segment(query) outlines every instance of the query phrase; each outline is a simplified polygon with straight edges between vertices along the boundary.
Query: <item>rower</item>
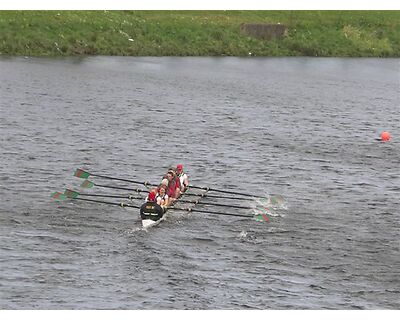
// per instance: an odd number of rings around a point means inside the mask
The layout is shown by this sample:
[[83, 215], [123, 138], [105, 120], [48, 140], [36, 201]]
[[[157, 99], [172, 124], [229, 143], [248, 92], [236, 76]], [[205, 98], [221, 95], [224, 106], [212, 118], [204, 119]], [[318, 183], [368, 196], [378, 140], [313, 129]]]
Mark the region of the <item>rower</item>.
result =
[[146, 198], [146, 202], [141, 206], [140, 211], [141, 218], [144, 220], [148, 219], [157, 221], [158, 220], [162, 217], [164, 213], [164, 209], [156, 203], [156, 194], [154, 190], [155, 189], [151, 190]]
[[187, 189], [189, 184], [188, 182], [188, 178], [187, 174], [183, 172], [183, 166], [182, 164], [178, 164], [176, 168], [176, 172], [178, 177], [179, 177], [181, 186], [181, 192], [183, 192]]
[[169, 170], [166, 176], [166, 177], [168, 180], [167, 194], [169, 197], [169, 201], [168, 205], [169, 205], [179, 197], [180, 193], [180, 185], [179, 178], [177, 178], [174, 171], [173, 170]]
[[146, 202], [151, 201], [148, 199], [153, 199], [154, 196], [154, 200], [152, 201], [155, 201], [156, 193], [157, 195], [158, 189], [156, 188], [152, 188], [149, 193], [146, 197], [145, 200]]
[[174, 177], [173, 180], [175, 184], [175, 198], [178, 199], [181, 195], [182, 191], [181, 193], [182, 186], [181, 185], [180, 179], [177, 174], [176, 169], [177, 168], [173, 168], [170, 170], [174, 173]]
[[164, 208], [168, 205], [169, 199], [168, 195], [166, 193], [166, 188], [167, 188], [164, 184], [160, 184], [160, 185], [158, 188], [158, 192], [156, 196], [156, 201], [158, 205]]
[[167, 189], [169, 182], [167, 178], [166, 179], [166, 174], [164, 179], [163, 177], [163, 180], [161, 181], [161, 185], [164, 185], [166, 188]]

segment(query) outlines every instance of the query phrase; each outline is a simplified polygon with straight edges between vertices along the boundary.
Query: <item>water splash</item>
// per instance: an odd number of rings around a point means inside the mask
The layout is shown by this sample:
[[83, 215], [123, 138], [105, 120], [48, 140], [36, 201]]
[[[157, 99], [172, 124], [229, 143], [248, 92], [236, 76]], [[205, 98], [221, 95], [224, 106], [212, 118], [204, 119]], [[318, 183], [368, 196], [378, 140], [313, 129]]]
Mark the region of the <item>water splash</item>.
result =
[[243, 230], [243, 231], [240, 232], [239, 237], [241, 239], [246, 239], [248, 234], [247, 232]]

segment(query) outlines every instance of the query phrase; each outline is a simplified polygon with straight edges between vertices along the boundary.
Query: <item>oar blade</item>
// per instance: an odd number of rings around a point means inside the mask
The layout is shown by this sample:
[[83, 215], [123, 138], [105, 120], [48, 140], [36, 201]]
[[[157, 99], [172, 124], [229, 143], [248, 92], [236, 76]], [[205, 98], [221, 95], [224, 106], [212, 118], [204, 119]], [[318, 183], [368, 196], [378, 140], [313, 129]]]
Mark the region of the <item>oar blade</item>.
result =
[[63, 193], [59, 192], [55, 192], [51, 194], [51, 198], [55, 200], [56, 201], [61, 201], [65, 199], [66, 197]]
[[255, 215], [255, 219], [258, 221], [265, 222], [269, 222], [269, 219], [267, 215], [265, 214], [257, 214], [259, 215]]
[[66, 189], [65, 193], [64, 191], [64, 195], [68, 198], [71, 198], [76, 199], [79, 195], [79, 193], [75, 191], [69, 189]]
[[272, 205], [280, 205], [284, 203], [285, 202], [284, 198], [280, 195], [274, 195], [272, 196], [271, 196], [269, 200]]
[[88, 180], [85, 180], [81, 185], [82, 188], [92, 188], [94, 185], [94, 183]]
[[78, 170], [77, 168], [74, 174], [74, 176], [79, 178], [86, 179], [90, 176], [90, 172], [89, 174], [88, 172], [78, 168]]

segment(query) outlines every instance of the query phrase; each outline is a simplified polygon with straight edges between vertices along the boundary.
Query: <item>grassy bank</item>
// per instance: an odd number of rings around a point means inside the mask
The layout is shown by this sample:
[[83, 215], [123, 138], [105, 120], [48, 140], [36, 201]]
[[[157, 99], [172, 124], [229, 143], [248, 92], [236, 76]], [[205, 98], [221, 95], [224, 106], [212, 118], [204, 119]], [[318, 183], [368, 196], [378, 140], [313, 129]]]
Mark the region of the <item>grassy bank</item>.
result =
[[[36, 56], [105, 55], [160, 56], [246, 56], [250, 54], [256, 56], [303, 56], [400, 57], [400, 11], [56, 11], [0, 11], [0, 55]], [[282, 24], [288, 29], [282, 39], [265, 40], [252, 37], [242, 33], [239, 26], [243, 23]]]

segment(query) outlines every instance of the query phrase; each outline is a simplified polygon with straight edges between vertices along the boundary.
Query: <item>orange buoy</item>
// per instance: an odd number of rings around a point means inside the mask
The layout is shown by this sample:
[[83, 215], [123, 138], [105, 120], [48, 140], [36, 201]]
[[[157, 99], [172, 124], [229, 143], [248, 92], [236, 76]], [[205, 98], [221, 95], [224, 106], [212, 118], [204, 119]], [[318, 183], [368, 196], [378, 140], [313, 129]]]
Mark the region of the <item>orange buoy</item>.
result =
[[390, 139], [390, 134], [388, 132], [384, 131], [380, 134], [381, 141], [389, 141]]

